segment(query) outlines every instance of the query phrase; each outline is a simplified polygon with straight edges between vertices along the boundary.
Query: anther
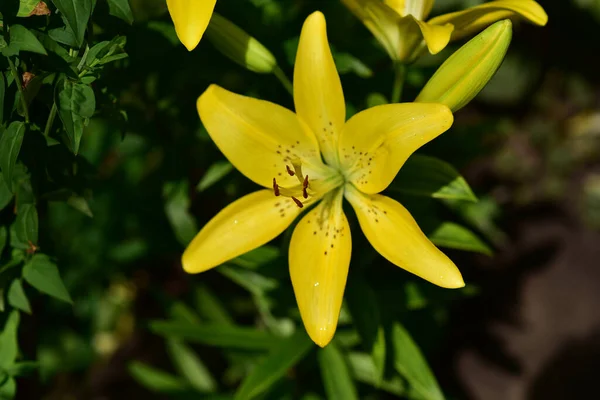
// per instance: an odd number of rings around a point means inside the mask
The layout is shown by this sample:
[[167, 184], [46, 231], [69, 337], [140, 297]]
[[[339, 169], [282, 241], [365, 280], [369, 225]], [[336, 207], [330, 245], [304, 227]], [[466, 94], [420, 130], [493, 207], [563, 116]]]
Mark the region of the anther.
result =
[[275, 196], [280, 196], [279, 187], [276, 181], [276, 178], [273, 178], [273, 188]]
[[292, 196], [291, 198], [299, 208], [303, 208], [303, 203], [299, 200], [296, 198]]
[[295, 173], [287, 164], [286, 167], [287, 172], [290, 176], [294, 176], [295, 174]]
[[306, 200], [308, 197], [308, 195], [307, 190], [309, 182], [308, 181], [308, 175], [306, 175], [304, 180], [303, 182], [303, 186], [302, 193], [303, 191], [303, 196]]

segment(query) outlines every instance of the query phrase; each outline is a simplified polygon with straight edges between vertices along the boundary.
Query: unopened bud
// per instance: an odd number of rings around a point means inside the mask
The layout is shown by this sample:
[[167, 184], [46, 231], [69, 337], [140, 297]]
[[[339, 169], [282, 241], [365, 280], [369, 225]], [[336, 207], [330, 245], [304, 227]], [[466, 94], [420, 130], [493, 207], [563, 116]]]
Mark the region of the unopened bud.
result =
[[218, 14], [214, 12], [209, 25], [206, 34], [209, 39], [219, 51], [232, 60], [251, 71], [259, 73], [272, 73], [277, 65], [276, 60], [270, 51], [254, 38], [230, 21]]

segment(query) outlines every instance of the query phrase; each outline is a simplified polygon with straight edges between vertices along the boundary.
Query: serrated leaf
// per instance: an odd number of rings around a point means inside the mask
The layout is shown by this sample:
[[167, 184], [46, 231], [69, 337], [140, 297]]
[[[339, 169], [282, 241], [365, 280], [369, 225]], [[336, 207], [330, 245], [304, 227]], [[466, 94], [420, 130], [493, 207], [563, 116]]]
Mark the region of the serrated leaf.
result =
[[93, 116], [96, 105], [95, 96], [91, 86], [85, 84], [66, 81], [62, 85], [59, 83], [60, 88], [57, 97], [58, 112], [66, 132], [68, 140], [68, 145], [74, 154], [78, 154], [79, 147], [87, 119]]
[[389, 190], [395, 192], [421, 196], [446, 199], [458, 199], [471, 201], [475, 202], [477, 199], [466, 181], [455, 168], [446, 162], [433, 157], [425, 156], [418, 154], [413, 154], [406, 162], [388, 189]]
[[0, 369], [5, 369], [12, 365], [16, 359], [18, 354], [18, 329], [20, 318], [19, 311], [13, 310], [8, 317], [4, 326], [4, 328], [0, 333]]
[[451, 222], [443, 222], [432, 232], [427, 235], [432, 242], [438, 246], [468, 251], [476, 252], [491, 256], [493, 253], [492, 249], [480, 238], [473, 232], [464, 226]]
[[25, 124], [22, 122], [12, 122], [9, 127], [5, 130], [0, 139], [0, 168], [2, 169], [2, 173], [4, 177], [4, 182], [12, 192], [12, 177], [15, 166], [22, 144], [25, 132]]
[[19, 242], [27, 245], [28, 249], [31, 244], [36, 245], [38, 241], [38, 228], [39, 230], [38, 214], [35, 205], [31, 204], [23, 204], [17, 208], [17, 216], [14, 225], [14, 232]]
[[325, 391], [328, 399], [340, 399], [349, 400], [358, 399], [358, 394], [349, 370], [343, 355], [338, 347], [333, 342], [318, 351], [318, 360]]
[[167, 348], [172, 361], [181, 375], [186, 378], [190, 386], [200, 392], [215, 392], [217, 385], [209, 370], [192, 349], [180, 340], [170, 339], [167, 342]]
[[150, 330], [154, 333], [163, 336], [172, 337], [219, 347], [246, 349], [247, 350], [261, 350], [270, 349], [279, 342], [279, 338], [270, 334], [251, 328], [228, 326], [213, 324], [201, 325], [178, 321], [154, 321], [150, 323]]
[[236, 399], [251, 399], [264, 392], [305, 356], [314, 345], [303, 329], [301, 329], [290, 337], [283, 340], [276, 346], [271, 349], [269, 353], [252, 371], [241, 384], [235, 396]]
[[27, 283], [40, 291], [58, 299], [72, 304], [71, 298], [61, 278], [57, 266], [51, 261], [49, 257], [43, 254], [35, 254], [25, 265], [23, 269], [23, 277]]
[[407, 380], [411, 387], [423, 400], [443, 400], [444, 398], [437, 382], [420, 350], [404, 327], [398, 323], [394, 323], [392, 327], [391, 337], [394, 348], [394, 368]]
[[12, 306], [25, 312], [31, 315], [31, 309], [30, 304], [23, 289], [20, 279], [15, 279], [12, 283], [8, 291], [7, 296], [8, 303]]
[[155, 392], [166, 393], [185, 391], [187, 388], [185, 381], [164, 371], [157, 369], [138, 361], [134, 361], [128, 364], [128, 368], [129, 372], [134, 379], [143, 386], [148, 389]]
[[84, 36], [91, 13], [95, 2], [92, 0], [52, 0], [53, 3], [64, 16], [69, 27], [75, 35], [77, 45], [81, 46], [83, 42]]
[[133, 16], [132, 11], [130, 7], [129, 0], [107, 0], [109, 8], [109, 14], [121, 19], [131, 25], [133, 22]]
[[10, 28], [10, 39], [9, 46], [2, 51], [5, 56], [10, 56], [18, 54], [21, 51], [27, 51], [45, 55], [47, 55], [46, 51], [35, 35], [22, 25], [12, 25]]
[[212, 164], [206, 172], [198, 184], [196, 188], [197, 192], [202, 192], [222, 179], [230, 172], [234, 169], [233, 165], [228, 161], [219, 161]]

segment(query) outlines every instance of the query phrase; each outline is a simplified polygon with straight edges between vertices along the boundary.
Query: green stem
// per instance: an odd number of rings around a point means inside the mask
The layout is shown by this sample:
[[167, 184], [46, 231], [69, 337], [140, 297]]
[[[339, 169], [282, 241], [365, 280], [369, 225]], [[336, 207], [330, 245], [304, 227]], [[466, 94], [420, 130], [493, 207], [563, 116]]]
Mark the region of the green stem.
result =
[[5, 57], [8, 61], [13, 77], [20, 95], [20, 98], [23, 109], [26, 124], [29, 124], [30, 120], [29, 119], [28, 105], [25, 97], [25, 93], [23, 89], [22, 81], [14, 64], [10, 57]]
[[45, 137], [48, 137], [54, 121], [57, 111], [57, 107], [56, 103], [53, 103], [50, 113], [45, 126], [44, 133], [43, 133]]
[[273, 73], [277, 79], [281, 82], [285, 89], [293, 96], [293, 85], [282, 70], [281, 70], [279, 66], [276, 66], [273, 71]]
[[391, 99], [391, 103], [397, 103], [401, 101], [402, 94], [406, 73], [406, 65], [399, 62], [394, 65], [394, 71], [395, 75], [392, 92]]

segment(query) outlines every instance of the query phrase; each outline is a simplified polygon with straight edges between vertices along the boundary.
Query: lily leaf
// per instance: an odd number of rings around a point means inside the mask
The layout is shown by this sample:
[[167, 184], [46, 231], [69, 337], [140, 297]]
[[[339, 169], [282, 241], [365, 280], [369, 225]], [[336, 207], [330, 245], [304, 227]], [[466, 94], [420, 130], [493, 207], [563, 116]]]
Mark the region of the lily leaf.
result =
[[0, 168], [2, 169], [2, 173], [4, 177], [4, 181], [10, 190], [12, 191], [12, 177], [15, 166], [22, 144], [25, 132], [25, 124], [22, 122], [13, 122], [3, 133], [0, 139]]
[[318, 360], [327, 398], [332, 399], [340, 399], [349, 400], [358, 399], [357, 390], [352, 379], [348, 366], [340, 350], [333, 342], [318, 352]]

